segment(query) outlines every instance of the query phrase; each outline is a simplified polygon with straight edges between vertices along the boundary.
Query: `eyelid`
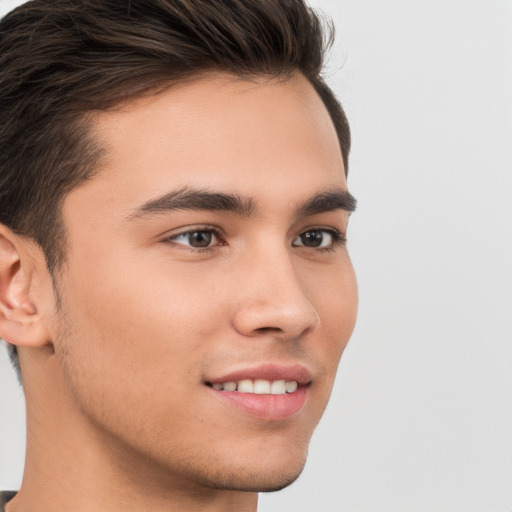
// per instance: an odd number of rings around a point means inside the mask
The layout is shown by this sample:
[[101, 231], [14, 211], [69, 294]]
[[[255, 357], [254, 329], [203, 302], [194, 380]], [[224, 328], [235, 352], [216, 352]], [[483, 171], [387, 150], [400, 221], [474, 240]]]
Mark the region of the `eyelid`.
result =
[[[210, 250], [217, 246], [221, 245], [225, 236], [222, 230], [216, 226], [208, 225], [194, 225], [190, 226], [186, 226], [168, 234], [162, 237], [162, 241], [180, 246], [180, 248], [194, 252], [202, 252]], [[215, 244], [205, 247], [193, 247], [187, 244], [176, 241], [176, 238], [189, 234], [195, 233], [198, 232], [211, 232], [217, 240]]]
[[[227, 245], [225, 232], [217, 226], [204, 225], [193, 225], [185, 226], [163, 236], [161, 241], [178, 246], [179, 249], [195, 253], [211, 251], [220, 246]], [[292, 239], [292, 247], [299, 247], [316, 251], [333, 251], [336, 247], [345, 245], [347, 240], [344, 232], [332, 226], [311, 226], [301, 230], [299, 234]], [[204, 247], [194, 247], [188, 244], [175, 240], [181, 236], [197, 232], [208, 232], [212, 233], [216, 240], [214, 244]], [[303, 244], [295, 244], [295, 241], [305, 234], [312, 231], [318, 231], [327, 233], [332, 239], [328, 246], [310, 247]]]
[[224, 231], [217, 226], [209, 224], [192, 224], [190, 225], [186, 225], [181, 227], [166, 231], [161, 237], [164, 239], [169, 239], [181, 235], [201, 231], [211, 231], [221, 236], [224, 236]]
[[[339, 230], [333, 227], [317, 226], [313, 226], [303, 230], [294, 238], [292, 242], [292, 246], [297, 247], [306, 247], [304, 248], [317, 251], [328, 250], [333, 250], [337, 246], [342, 246], [346, 243], [347, 239], [345, 234]], [[327, 233], [331, 236], [332, 240], [328, 246], [321, 247], [309, 247], [301, 243], [300, 245], [294, 245], [295, 240], [300, 239], [301, 236], [307, 233], [314, 231], [319, 231]]]

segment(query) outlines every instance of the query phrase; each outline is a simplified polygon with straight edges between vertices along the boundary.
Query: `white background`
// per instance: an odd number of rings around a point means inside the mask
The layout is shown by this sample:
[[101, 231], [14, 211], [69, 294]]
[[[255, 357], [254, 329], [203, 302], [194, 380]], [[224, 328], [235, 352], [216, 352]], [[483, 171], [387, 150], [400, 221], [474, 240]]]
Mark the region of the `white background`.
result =
[[[329, 80], [344, 104], [353, 128], [353, 142], [349, 187], [359, 200], [359, 209], [351, 220], [350, 247], [360, 285], [360, 312], [356, 331], [345, 353], [331, 402], [312, 442], [308, 464], [301, 478], [287, 490], [260, 497], [260, 512], [510, 512], [512, 508], [512, 46], [512, 2], [508, 0], [318, 0], [313, 3], [334, 18], [338, 37], [328, 69]], [[0, 360], [0, 488], [15, 488], [20, 482], [24, 444], [22, 397], [2, 348]], [[0, 15], [19, 2], [0, 0]]]

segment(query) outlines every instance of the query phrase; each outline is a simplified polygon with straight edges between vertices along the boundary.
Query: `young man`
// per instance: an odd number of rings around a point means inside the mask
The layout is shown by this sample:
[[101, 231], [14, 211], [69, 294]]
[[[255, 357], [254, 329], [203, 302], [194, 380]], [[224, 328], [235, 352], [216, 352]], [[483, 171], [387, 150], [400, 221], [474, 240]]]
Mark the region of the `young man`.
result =
[[325, 41], [318, 18], [299, 0], [32, 0], [5, 17], [0, 26], [0, 334], [8, 343], [15, 363], [19, 365], [27, 403], [27, 453], [23, 483], [17, 495], [4, 495], [6, 512], [87, 511], [255, 511], [258, 492], [282, 489], [296, 479], [304, 467], [309, 439], [328, 401], [340, 357], [353, 329], [357, 303], [356, 281], [345, 244], [348, 218], [356, 203], [347, 190], [346, 176], [350, 137], [343, 110], [320, 77]]

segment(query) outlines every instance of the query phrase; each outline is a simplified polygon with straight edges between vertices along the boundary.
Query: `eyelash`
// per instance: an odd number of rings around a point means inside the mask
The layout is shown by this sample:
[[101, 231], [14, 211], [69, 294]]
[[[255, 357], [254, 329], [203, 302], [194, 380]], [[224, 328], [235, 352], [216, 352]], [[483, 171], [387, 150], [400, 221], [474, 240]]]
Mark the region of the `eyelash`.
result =
[[327, 234], [331, 237], [331, 242], [328, 246], [324, 247], [309, 247], [304, 245], [294, 246], [297, 247], [303, 247], [307, 249], [311, 249], [317, 252], [333, 252], [337, 247], [341, 247], [345, 245], [347, 240], [345, 236], [337, 230], [330, 228], [314, 227], [316, 228], [310, 228], [300, 233], [294, 240], [295, 240], [307, 234], [308, 233], [319, 232]]
[[[200, 253], [211, 252], [215, 247], [225, 245], [227, 244], [223, 240], [224, 235], [216, 228], [209, 226], [198, 226], [193, 228], [170, 236], [165, 239], [165, 241], [179, 245], [183, 250], [187, 250], [194, 253]], [[180, 237], [184, 237], [196, 233], [209, 233], [213, 235], [216, 239], [220, 241], [214, 245], [210, 245], [206, 247], [192, 247], [175, 241]]]
[[[180, 246], [183, 250], [187, 250], [194, 253], [203, 253], [212, 251], [219, 246], [227, 245], [223, 239], [224, 235], [216, 228], [209, 226], [200, 226], [187, 230], [170, 236], [165, 239], [166, 242], [175, 243]], [[309, 247], [305, 245], [291, 245], [294, 247], [302, 247], [307, 249], [311, 249], [317, 252], [333, 252], [337, 247], [344, 246], [347, 240], [343, 234], [336, 230], [331, 228], [313, 227], [301, 232], [298, 236], [294, 238], [294, 241], [307, 234], [307, 233], [320, 232], [328, 234], [331, 238], [331, 243], [325, 247]], [[175, 241], [179, 238], [198, 233], [209, 233], [220, 242], [204, 247], [192, 247]]]

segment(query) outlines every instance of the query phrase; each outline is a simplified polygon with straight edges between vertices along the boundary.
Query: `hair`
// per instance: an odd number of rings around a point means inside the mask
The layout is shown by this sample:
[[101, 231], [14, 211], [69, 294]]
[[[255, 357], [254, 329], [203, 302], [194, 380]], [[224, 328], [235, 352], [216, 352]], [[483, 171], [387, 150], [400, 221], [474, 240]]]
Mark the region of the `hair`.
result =
[[[52, 279], [66, 258], [66, 234], [60, 208], [66, 194], [94, 175], [102, 154], [101, 148], [89, 138], [88, 112], [109, 109], [124, 101], [190, 80], [209, 72], [226, 72], [242, 78], [266, 77], [285, 80], [295, 72], [300, 72], [308, 79], [326, 106], [336, 130], [346, 171], [350, 146], [350, 131], [343, 109], [322, 76], [325, 55], [334, 38], [333, 24], [321, 17], [301, 0], [30, 0], [7, 15], [0, 21], [0, 222], [18, 234], [34, 240], [43, 250]], [[16, 348], [8, 344], [11, 358], [20, 376]]]

